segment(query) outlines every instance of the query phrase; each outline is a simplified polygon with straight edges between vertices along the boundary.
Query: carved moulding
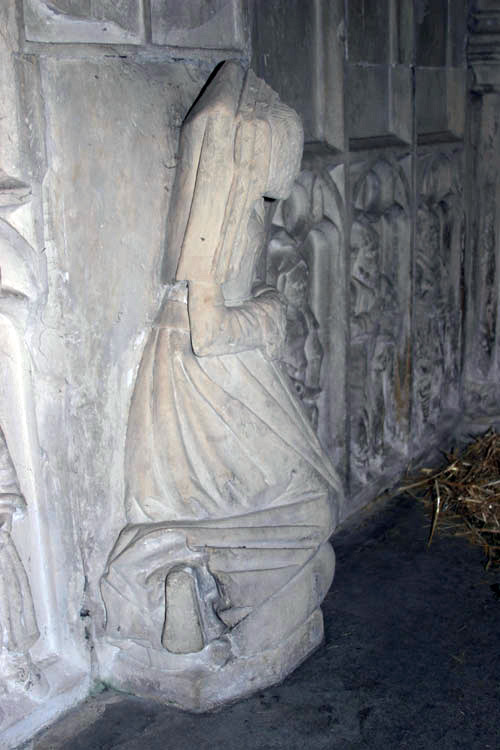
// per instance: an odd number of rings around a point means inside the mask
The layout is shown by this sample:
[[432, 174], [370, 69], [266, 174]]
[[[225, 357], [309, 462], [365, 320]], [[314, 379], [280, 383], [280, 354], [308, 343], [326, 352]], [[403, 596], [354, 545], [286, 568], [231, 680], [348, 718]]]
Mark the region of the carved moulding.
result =
[[350, 419], [350, 462], [353, 481], [362, 484], [390, 469], [392, 463], [407, 452], [410, 390], [409, 324], [410, 270], [409, 160], [407, 156], [397, 159], [388, 155], [353, 164], [351, 173], [353, 212], [350, 239], [350, 351], [349, 399]]
[[302, 130], [297, 116], [261, 81], [233, 62], [224, 64], [196, 104], [182, 127], [178, 168], [169, 214], [166, 267], [177, 282], [167, 290], [164, 303], [145, 349], [130, 410], [126, 454], [126, 509], [128, 522], [112, 550], [100, 585], [107, 614], [105, 639], [98, 643], [101, 677], [121, 689], [162, 698], [191, 710], [204, 710], [280, 680], [317, 646], [324, 634], [320, 606], [333, 577], [334, 555], [328, 541], [343, 499], [340, 483], [316, 436], [286, 372], [279, 363], [285, 331], [285, 306], [278, 292], [266, 284], [253, 285], [265, 235], [263, 196], [287, 198], [301, 162]]
[[429, 151], [420, 153], [418, 163], [419, 191], [416, 226], [415, 249], [413, 407], [412, 420], [414, 433], [421, 435], [438, 427], [445, 413], [458, 410], [461, 351], [462, 317], [460, 291], [465, 225], [462, 191], [462, 152]]

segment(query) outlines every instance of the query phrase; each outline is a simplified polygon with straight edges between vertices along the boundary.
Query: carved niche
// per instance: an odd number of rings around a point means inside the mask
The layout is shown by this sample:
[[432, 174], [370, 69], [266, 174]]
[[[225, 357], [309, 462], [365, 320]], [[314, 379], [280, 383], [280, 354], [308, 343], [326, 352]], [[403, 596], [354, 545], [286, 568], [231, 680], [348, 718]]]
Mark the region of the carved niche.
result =
[[461, 184], [462, 152], [442, 152], [430, 151], [420, 153], [418, 164], [419, 202], [417, 212], [415, 240], [414, 329], [414, 386], [413, 427], [420, 436], [428, 429], [436, 429], [445, 412], [458, 408], [460, 371], [462, 319], [460, 291], [465, 225]]
[[[166, 275], [176, 281], [170, 285], [142, 358], [129, 415], [125, 465], [127, 523], [111, 552], [101, 585], [107, 615], [105, 639], [98, 645], [102, 677], [122, 689], [155, 696], [200, 711], [280, 680], [312, 651], [322, 638], [321, 602], [333, 578], [334, 556], [328, 541], [342, 502], [341, 484], [309, 421], [307, 413], [279, 362], [286, 330], [286, 312], [281, 294], [267, 284], [255, 284], [265, 236], [263, 197], [287, 198], [298, 172], [302, 150], [301, 120], [266, 84], [231, 61], [220, 69], [185, 119], [181, 133], [179, 157], [168, 222]], [[298, 313], [303, 314], [305, 269], [297, 258], [290, 281]]]
[[388, 157], [354, 163], [351, 175], [353, 212], [350, 239], [350, 359], [349, 391], [351, 472], [354, 482], [364, 483], [382, 473], [392, 459], [405, 454], [407, 448], [408, 428], [410, 368], [409, 354], [410, 247], [409, 182], [409, 158], [404, 156], [398, 160]]

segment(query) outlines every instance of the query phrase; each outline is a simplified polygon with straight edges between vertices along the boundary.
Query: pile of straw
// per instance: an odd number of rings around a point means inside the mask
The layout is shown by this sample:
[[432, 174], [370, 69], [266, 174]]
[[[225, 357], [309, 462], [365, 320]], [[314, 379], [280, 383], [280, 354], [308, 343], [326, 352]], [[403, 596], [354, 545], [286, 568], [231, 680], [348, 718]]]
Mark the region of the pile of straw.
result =
[[428, 544], [432, 542], [436, 529], [467, 537], [472, 542], [483, 546], [487, 559], [486, 568], [494, 564], [500, 564], [500, 435], [491, 429], [486, 434], [478, 438], [460, 453], [445, 454], [447, 465], [440, 470], [422, 469], [423, 478], [404, 487], [402, 489], [432, 506], [432, 521]]

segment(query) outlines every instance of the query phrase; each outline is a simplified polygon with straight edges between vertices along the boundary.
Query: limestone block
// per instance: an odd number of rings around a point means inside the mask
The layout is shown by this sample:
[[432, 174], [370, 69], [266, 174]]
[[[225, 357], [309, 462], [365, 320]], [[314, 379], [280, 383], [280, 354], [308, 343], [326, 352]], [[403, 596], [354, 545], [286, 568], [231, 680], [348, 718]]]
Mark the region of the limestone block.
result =
[[24, 18], [26, 38], [30, 41], [58, 43], [140, 44], [144, 43], [144, 12], [142, 0], [121, 0], [117, 3], [113, 0], [87, 0], [83, 3], [76, 3], [72, 0], [24, 0]]
[[[100, 586], [106, 610], [106, 629], [98, 645], [101, 675], [119, 688], [157, 697], [194, 710], [205, 710], [281, 679], [311, 652], [322, 638], [321, 602], [333, 578], [334, 556], [328, 540], [342, 507], [342, 485], [322, 447], [286, 372], [279, 363], [286, 327], [284, 300], [275, 288], [257, 280], [256, 267], [265, 237], [263, 196], [287, 199], [299, 169], [303, 139], [300, 120], [263, 81], [233, 62], [225, 63], [192, 108], [182, 128], [175, 182], [168, 217], [166, 278], [172, 279], [143, 353], [130, 408], [125, 455], [125, 507], [127, 522], [109, 555]], [[290, 275], [290, 287], [302, 287], [300, 260]], [[308, 377], [317, 377], [318, 361], [314, 362]]]
[[192, 0], [180, 3], [175, 0], [151, 0], [152, 39], [154, 44], [211, 49], [242, 49], [245, 43], [247, 33], [246, 22], [241, 0]]

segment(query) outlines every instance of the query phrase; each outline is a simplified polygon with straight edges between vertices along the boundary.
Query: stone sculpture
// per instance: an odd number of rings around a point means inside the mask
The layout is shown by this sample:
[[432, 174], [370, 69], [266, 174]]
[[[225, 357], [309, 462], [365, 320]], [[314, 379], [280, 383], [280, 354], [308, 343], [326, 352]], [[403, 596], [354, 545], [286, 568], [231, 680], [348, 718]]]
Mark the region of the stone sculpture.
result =
[[286, 331], [282, 360], [287, 372], [315, 430], [317, 430], [319, 414], [317, 404], [317, 399], [321, 391], [320, 379], [321, 367], [324, 353], [318, 330], [319, 325], [309, 302], [310, 272], [304, 256], [296, 248], [293, 240], [284, 230], [274, 236], [268, 247], [268, 262], [270, 269], [268, 276], [275, 279], [277, 288], [283, 296], [286, 303]]
[[288, 375], [280, 363], [286, 323], [286, 304], [276, 288], [252, 285], [264, 238], [264, 197], [287, 198], [300, 166], [303, 136], [299, 117], [263, 82], [231, 61], [219, 70], [188, 115], [181, 132], [179, 160], [169, 216], [165, 273], [177, 282], [170, 286], [144, 352], [130, 410], [126, 451], [126, 512], [128, 521], [112, 551], [100, 586], [107, 612], [106, 637], [100, 645], [101, 676], [122, 689], [164, 698], [190, 710], [203, 710], [282, 679], [321, 642], [324, 630], [320, 605], [333, 579], [334, 555], [328, 540], [337, 520], [343, 493], [336, 472], [322, 449]]

